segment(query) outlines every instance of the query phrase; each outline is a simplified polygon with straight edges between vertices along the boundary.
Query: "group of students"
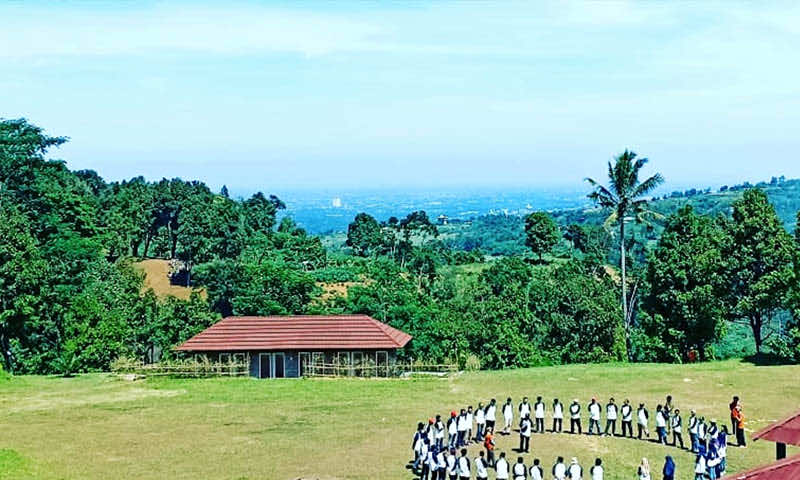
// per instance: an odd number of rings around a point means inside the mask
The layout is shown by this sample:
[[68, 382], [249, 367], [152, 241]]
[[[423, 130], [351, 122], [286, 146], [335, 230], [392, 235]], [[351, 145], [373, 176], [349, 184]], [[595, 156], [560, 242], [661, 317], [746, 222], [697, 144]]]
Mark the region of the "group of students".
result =
[[[523, 471], [522, 457], [511, 469], [511, 478], [505, 470], [505, 454], [501, 453], [501, 468], [497, 471], [494, 455], [494, 435], [499, 415], [503, 422], [499, 434], [511, 435], [515, 415], [519, 415], [518, 429], [520, 441], [517, 452], [529, 453], [532, 432], [545, 433], [545, 406], [541, 396], [531, 405], [526, 397], [515, 408], [510, 397], [500, 408], [494, 398], [485, 406], [480, 402], [476, 410], [471, 406], [450, 413], [450, 417], [445, 423], [440, 415], [418, 424], [412, 444], [414, 455], [413, 470], [426, 480], [470, 478], [470, 460], [465, 447], [473, 442], [481, 444], [486, 448], [474, 459], [474, 469], [478, 479], [488, 478], [488, 467], [496, 468], [498, 479], [512, 478], [516, 480], [541, 478], [532, 470], [540, 469], [537, 458], [524, 475], [517, 475], [513, 470]], [[718, 426], [715, 418], [708, 423], [693, 410], [687, 421], [691, 452], [697, 453], [695, 469], [696, 478], [717, 479], [725, 471], [729, 431], [726, 426]], [[650, 438], [650, 414], [644, 403], [640, 403], [635, 412], [628, 398], [619, 406], [612, 397], [603, 408], [593, 397], [587, 406], [589, 421], [587, 434], [620, 436], [634, 438], [633, 423], [635, 417], [637, 427], [636, 438]], [[657, 406], [655, 415], [656, 439], [659, 443], [685, 448], [683, 437], [684, 424], [680, 409], [674, 408], [671, 395], [667, 395], [665, 403]], [[564, 416], [570, 419], [570, 434], [583, 434], [582, 407], [576, 398], [567, 409], [557, 398], [552, 403], [552, 433], [562, 433]], [[742, 406], [737, 396], [730, 404], [733, 432], [740, 447], [745, 446]], [[554, 478], [582, 478], [583, 470], [574, 457], [572, 462], [564, 471], [564, 476], [556, 476], [558, 461], [553, 469]], [[602, 463], [598, 458], [591, 470], [593, 480], [603, 477]], [[640, 479], [649, 480], [649, 468], [645, 459], [639, 469]], [[668, 464], [675, 465], [670, 456], [666, 458], [664, 478], [668, 479]], [[605, 428], [601, 429], [602, 410], [605, 410]], [[619, 435], [616, 428], [619, 420], [621, 428]], [[573, 477], [572, 470], [580, 474]], [[455, 455], [461, 448], [461, 456]]]
[[[483, 450], [471, 461], [468, 457], [468, 452], [466, 448], [461, 448], [460, 455], [456, 456], [456, 450], [452, 448], [446, 448], [438, 449], [435, 445], [424, 457], [417, 472], [422, 480], [466, 480], [471, 479], [474, 470], [476, 480], [489, 480], [489, 470], [494, 470], [496, 480], [545, 480], [545, 472], [538, 458], [534, 459], [530, 467], [526, 465], [523, 457], [519, 456], [516, 462], [512, 464], [507, 460], [505, 452], [501, 452], [496, 460], [487, 456]], [[569, 464], [565, 463], [564, 458], [559, 456], [551, 469], [552, 477], [557, 480], [583, 480], [584, 470], [574, 456]], [[604, 480], [604, 471], [601, 459], [597, 458], [589, 470], [590, 480]]]

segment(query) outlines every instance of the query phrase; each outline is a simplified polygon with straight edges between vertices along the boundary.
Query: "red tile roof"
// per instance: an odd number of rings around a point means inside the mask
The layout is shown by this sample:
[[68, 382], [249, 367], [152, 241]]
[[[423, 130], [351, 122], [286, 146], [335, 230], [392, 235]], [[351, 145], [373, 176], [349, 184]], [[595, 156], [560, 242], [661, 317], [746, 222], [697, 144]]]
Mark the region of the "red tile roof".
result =
[[796, 480], [800, 479], [800, 455], [796, 455], [776, 462], [771, 464], [752, 469], [745, 472], [727, 475], [723, 477], [723, 480]]
[[800, 446], [800, 411], [798, 411], [788, 417], [763, 429], [754, 435], [754, 440], [764, 439], [776, 442]]
[[236, 351], [259, 350], [315, 350], [338, 349], [393, 349], [402, 348], [411, 340], [411, 336], [378, 321], [366, 315], [334, 315], [332, 316], [307, 316], [227, 317], [177, 347], [181, 351]]

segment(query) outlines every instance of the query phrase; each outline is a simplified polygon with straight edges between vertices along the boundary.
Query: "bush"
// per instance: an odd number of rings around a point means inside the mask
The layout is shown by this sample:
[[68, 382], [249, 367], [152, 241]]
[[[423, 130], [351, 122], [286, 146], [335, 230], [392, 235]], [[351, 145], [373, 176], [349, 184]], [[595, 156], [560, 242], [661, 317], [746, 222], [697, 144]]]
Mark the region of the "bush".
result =
[[469, 371], [475, 371], [480, 370], [481, 366], [481, 362], [479, 357], [474, 354], [469, 354], [466, 358], [464, 362], [464, 370]]

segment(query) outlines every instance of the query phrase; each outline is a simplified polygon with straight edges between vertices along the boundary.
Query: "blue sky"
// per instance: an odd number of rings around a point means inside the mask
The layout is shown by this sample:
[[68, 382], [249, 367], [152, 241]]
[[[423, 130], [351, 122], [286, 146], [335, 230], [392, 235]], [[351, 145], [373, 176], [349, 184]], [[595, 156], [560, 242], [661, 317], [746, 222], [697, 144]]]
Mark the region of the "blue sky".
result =
[[603, 177], [605, 161], [627, 146], [647, 156], [673, 185], [713, 185], [780, 175], [800, 177], [800, 5], [796, 2], [539, 2], [379, 3], [362, 1], [298, 3], [3, 2], [0, 8], [0, 117], [26, 117], [53, 133], [72, 137], [56, 154], [74, 168], [93, 168], [109, 180], [134, 176], [199, 178], [214, 186], [226, 184], [238, 190], [308, 187], [503, 185], [553, 186], [579, 184], [585, 176]]

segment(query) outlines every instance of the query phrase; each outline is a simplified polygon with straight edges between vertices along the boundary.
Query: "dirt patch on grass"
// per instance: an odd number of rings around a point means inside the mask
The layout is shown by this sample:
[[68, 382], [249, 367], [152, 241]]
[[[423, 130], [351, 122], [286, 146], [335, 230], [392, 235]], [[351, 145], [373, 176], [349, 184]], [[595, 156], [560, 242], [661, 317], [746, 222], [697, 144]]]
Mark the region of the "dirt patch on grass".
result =
[[188, 300], [193, 291], [197, 290], [204, 299], [208, 293], [202, 288], [191, 288], [172, 284], [170, 280], [170, 261], [162, 259], [148, 259], [135, 264], [135, 267], [139, 269], [145, 273], [144, 290], [152, 289], [158, 298], [163, 298], [169, 296], [175, 297], [184, 300]]
[[27, 397], [24, 401], [3, 409], [8, 413], [31, 412], [53, 410], [69, 407], [96, 406], [141, 400], [147, 398], [163, 398], [172, 397], [183, 394], [186, 390], [161, 390], [135, 387], [130, 389], [87, 393], [82, 391], [73, 395], [56, 393], [52, 392], [35, 394]]

